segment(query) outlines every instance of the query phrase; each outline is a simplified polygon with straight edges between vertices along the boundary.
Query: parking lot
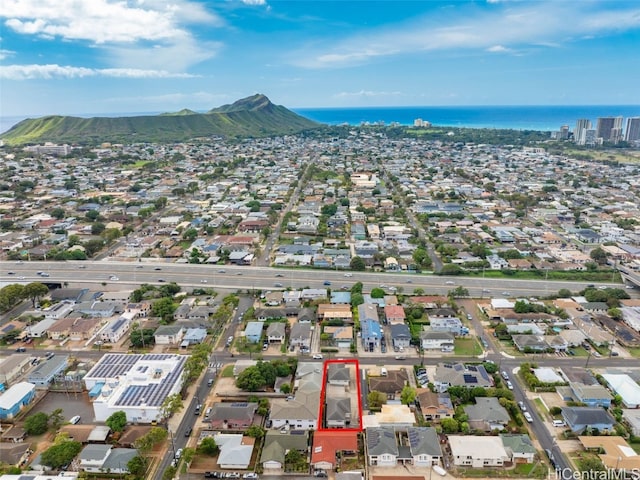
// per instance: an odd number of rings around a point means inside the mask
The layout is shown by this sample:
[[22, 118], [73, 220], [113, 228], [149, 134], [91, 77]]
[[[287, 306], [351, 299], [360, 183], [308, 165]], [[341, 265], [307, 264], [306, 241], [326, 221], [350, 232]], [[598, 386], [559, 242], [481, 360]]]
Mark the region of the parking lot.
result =
[[43, 412], [50, 415], [56, 409], [61, 408], [65, 419], [67, 420], [76, 415], [81, 416], [80, 424], [89, 424], [93, 423], [93, 411], [86, 392], [84, 393], [68, 393], [50, 392], [34, 408], [31, 413]]

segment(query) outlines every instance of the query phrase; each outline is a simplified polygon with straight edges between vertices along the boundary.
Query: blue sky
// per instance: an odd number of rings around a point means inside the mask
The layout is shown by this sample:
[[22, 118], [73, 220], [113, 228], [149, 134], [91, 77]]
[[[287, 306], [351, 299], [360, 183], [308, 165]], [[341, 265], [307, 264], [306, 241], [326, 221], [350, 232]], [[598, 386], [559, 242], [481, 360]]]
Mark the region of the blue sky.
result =
[[0, 4], [0, 116], [9, 116], [177, 111], [183, 107], [203, 111], [257, 93], [264, 93], [275, 103], [292, 108], [370, 106], [640, 104], [640, 1], [537, 0], [533, 1], [490, 0], [486, 1], [401, 1], [135, 0], [3, 0]]

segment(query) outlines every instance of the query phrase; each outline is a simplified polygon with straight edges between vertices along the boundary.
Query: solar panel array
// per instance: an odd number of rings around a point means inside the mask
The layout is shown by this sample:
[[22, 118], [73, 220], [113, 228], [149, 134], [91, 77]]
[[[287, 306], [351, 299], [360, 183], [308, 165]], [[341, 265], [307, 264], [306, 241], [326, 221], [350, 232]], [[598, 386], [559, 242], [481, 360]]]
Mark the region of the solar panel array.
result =
[[144, 355], [136, 354], [132, 355], [126, 354], [105, 354], [89, 373], [86, 377], [95, 378], [103, 378], [114, 379], [127, 373], [132, 368], [135, 363], [141, 359]]
[[463, 376], [465, 383], [470, 384], [476, 384], [478, 383], [478, 379], [473, 375], [469, 374], [464, 374]]
[[[180, 356], [178, 362], [168, 375], [161, 382], [145, 385], [129, 385], [115, 403], [116, 406], [139, 406], [143, 404], [150, 406], [160, 406], [165, 399], [180, 377], [186, 357]], [[159, 360], [165, 359], [169, 357], [176, 357], [172, 355], [151, 354], [146, 356], [157, 356]]]

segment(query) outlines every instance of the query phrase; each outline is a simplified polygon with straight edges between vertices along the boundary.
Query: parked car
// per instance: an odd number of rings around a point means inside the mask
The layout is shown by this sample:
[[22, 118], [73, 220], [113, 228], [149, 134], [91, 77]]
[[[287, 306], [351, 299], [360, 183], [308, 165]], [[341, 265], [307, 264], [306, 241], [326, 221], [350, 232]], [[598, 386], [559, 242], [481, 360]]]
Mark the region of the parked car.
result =
[[175, 457], [176, 459], [180, 459], [182, 455], [183, 451], [182, 447], [175, 452]]
[[185, 437], [190, 437], [192, 433], [193, 429], [194, 428], [190, 427], [185, 431]]
[[25, 347], [18, 347], [16, 350], [16, 352], [21, 353], [23, 353], [27, 351]]
[[527, 411], [528, 412], [524, 412], [523, 415], [527, 422], [529, 423], [533, 423], [533, 419], [530, 413]]
[[519, 408], [524, 412], [527, 411], [526, 405], [525, 405], [523, 401], [519, 401], [518, 404]]
[[323, 358], [322, 354], [315, 354], [311, 357], [314, 359], [321, 359]]
[[74, 425], [79, 423], [81, 419], [82, 418], [78, 415], [77, 415], [70, 418], [69, 423], [74, 424]]
[[513, 390], [514, 388], [512, 383], [508, 380], [506, 381], [507, 387], [509, 390]]
[[258, 474], [254, 473], [255, 472], [251, 472], [249, 473], [245, 473], [243, 476], [244, 479], [248, 479], [253, 480], [258, 479]]

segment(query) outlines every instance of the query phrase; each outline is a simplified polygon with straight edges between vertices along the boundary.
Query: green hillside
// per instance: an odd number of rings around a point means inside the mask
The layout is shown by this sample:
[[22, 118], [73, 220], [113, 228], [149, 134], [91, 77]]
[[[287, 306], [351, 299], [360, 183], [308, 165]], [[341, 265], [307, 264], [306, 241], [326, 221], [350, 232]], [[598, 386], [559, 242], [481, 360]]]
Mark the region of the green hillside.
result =
[[295, 113], [282, 106], [275, 106], [265, 95], [254, 95], [231, 104], [216, 108], [202, 114], [185, 109], [178, 112], [159, 115], [114, 118], [102, 117], [84, 118], [64, 116], [50, 116], [22, 121], [0, 136], [8, 145], [18, 145], [48, 142], [92, 145], [104, 142], [121, 143], [154, 142], [175, 142], [184, 141], [197, 137], [217, 136], [246, 138], [298, 133], [305, 130], [319, 128], [321, 125]]

